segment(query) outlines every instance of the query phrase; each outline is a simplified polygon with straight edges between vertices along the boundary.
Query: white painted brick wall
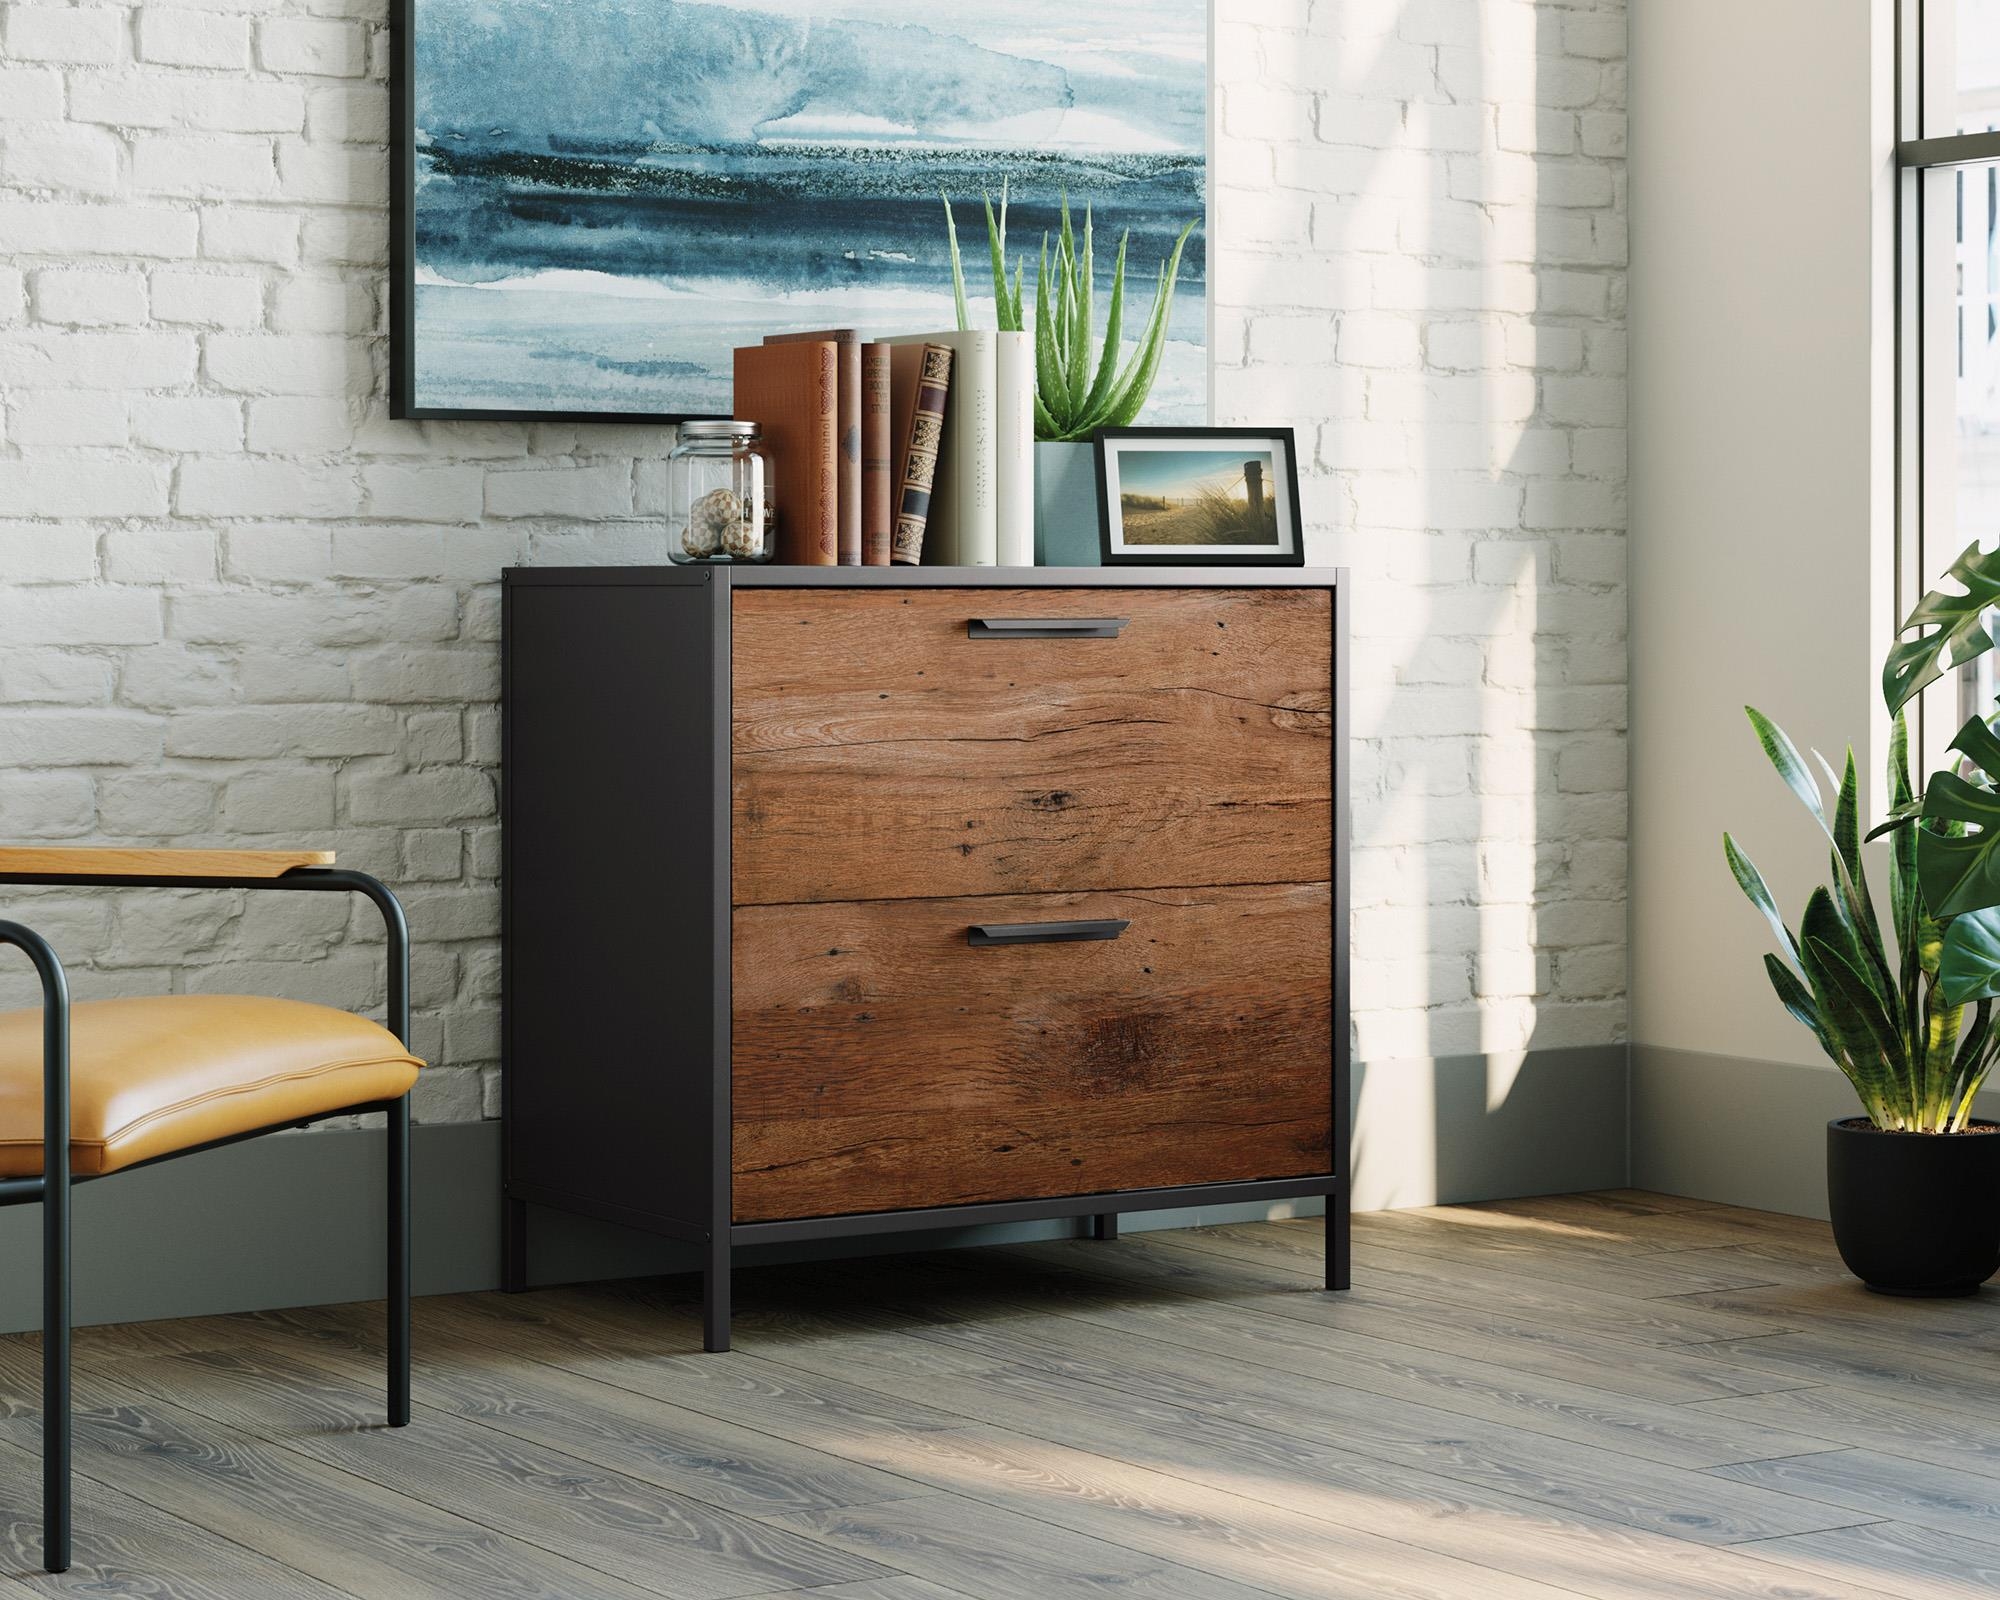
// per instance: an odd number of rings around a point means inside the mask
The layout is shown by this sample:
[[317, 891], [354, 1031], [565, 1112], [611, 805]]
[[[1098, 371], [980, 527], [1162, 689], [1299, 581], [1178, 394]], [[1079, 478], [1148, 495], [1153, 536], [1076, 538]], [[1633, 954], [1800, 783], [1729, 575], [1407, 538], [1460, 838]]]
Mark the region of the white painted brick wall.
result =
[[[416, 935], [422, 1117], [460, 1120], [495, 1110], [497, 574], [509, 562], [651, 559], [668, 434], [632, 426], [394, 424], [384, 409], [387, 107], [383, 0], [191, 0], [179, 5], [18, 0], [0, 13], [0, 838], [327, 846], [404, 889]], [[1310, 558], [1355, 569], [1356, 1026], [1365, 1059], [1616, 1041], [1624, 1028], [1624, 11], [1617, 0], [1217, 0], [1214, 298], [1217, 421], [1290, 421], [1298, 429]], [[260, 987], [348, 1004], [380, 1002], [370, 913], [313, 898], [40, 894], [13, 899], [66, 950], [80, 995]], [[8, 970], [0, 1004], [29, 1003], [26, 977]]]
[[1364, 1061], [1619, 1041], [1625, 1029], [1625, 18], [1622, 0], [1219, 0], [1215, 282], [1217, 421], [1291, 420], [1299, 431], [1310, 556], [1355, 570], [1355, 1036]]

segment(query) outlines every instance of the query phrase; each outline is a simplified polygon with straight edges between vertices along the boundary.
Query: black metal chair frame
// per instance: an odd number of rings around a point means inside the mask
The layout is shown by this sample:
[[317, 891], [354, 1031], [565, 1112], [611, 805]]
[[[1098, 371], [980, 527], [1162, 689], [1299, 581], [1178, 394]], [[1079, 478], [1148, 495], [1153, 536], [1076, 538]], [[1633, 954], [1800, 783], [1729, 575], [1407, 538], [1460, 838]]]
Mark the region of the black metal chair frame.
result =
[[[40, 935], [20, 923], [0, 921], [0, 943], [26, 952], [41, 980], [44, 1021], [44, 1156], [42, 1176], [0, 1180], [0, 1206], [39, 1201], [43, 1207], [44, 1567], [53, 1574], [68, 1570], [71, 1558], [71, 1193], [76, 1184], [118, 1174], [72, 1176], [70, 1161], [70, 1006], [66, 976], [54, 948]], [[118, 1170], [125, 1172], [335, 1117], [380, 1110], [386, 1112], [389, 1154], [387, 1187], [388, 1419], [390, 1427], [407, 1426], [410, 1416], [410, 1112], [408, 1095], [392, 1101], [351, 1106], [178, 1150]], [[274, 877], [0, 873], [0, 886], [335, 891], [361, 893], [381, 911], [387, 934], [387, 1026], [407, 1050], [410, 1044], [409, 939], [403, 908], [388, 887], [367, 874], [335, 868], [296, 868]]]

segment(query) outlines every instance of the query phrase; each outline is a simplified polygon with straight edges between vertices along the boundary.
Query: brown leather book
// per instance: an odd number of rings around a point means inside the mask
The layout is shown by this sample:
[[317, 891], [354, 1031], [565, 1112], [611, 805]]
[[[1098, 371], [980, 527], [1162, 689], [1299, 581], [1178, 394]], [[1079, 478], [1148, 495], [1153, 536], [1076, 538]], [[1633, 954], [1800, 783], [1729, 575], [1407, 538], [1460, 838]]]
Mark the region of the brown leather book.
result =
[[775, 460], [775, 505], [778, 561], [790, 564], [835, 566], [839, 560], [838, 346], [828, 340], [739, 347], [734, 351], [734, 417], [759, 423]]
[[920, 564], [949, 391], [953, 353], [947, 345], [911, 344], [891, 346], [891, 435], [898, 443], [892, 559], [897, 564]]
[[864, 565], [886, 566], [891, 564], [894, 516], [893, 507], [895, 480], [891, 419], [891, 346], [870, 342], [861, 347], [862, 402], [861, 411], [862, 501], [861, 505], [862, 559]]
[[863, 556], [863, 476], [862, 421], [863, 397], [862, 350], [857, 329], [840, 328], [765, 336], [765, 344], [833, 342], [837, 347], [837, 381], [838, 495], [837, 560], [840, 565], [862, 565]]

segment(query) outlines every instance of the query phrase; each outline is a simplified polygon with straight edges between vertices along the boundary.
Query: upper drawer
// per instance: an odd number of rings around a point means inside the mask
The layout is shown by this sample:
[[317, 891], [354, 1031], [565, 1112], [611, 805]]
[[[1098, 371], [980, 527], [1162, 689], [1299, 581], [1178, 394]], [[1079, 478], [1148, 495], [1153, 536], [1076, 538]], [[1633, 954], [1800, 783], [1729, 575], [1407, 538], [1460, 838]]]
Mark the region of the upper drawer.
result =
[[[1328, 879], [1333, 825], [1331, 595], [1323, 589], [738, 591], [732, 609], [733, 900], [744, 904]], [[972, 622], [1122, 618], [1114, 637], [975, 637]]]

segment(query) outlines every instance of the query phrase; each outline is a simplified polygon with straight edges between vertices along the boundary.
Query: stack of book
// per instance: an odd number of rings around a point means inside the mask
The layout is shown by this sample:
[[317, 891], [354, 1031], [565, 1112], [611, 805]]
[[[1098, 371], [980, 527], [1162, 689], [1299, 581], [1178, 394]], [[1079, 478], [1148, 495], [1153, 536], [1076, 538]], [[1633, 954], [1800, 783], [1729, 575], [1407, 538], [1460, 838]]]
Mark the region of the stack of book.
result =
[[977, 330], [914, 334], [865, 343], [852, 328], [772, 336], [734, 353], [734, 417], [759, 423], [774, 457], [779, 561], [807, 565], [943, 564], [1033, 566], [1033, 422], [1034, 358], [1031, 334]]

